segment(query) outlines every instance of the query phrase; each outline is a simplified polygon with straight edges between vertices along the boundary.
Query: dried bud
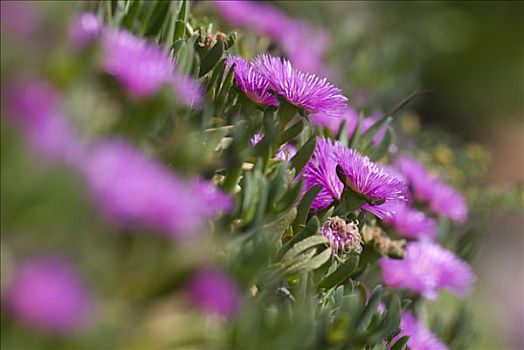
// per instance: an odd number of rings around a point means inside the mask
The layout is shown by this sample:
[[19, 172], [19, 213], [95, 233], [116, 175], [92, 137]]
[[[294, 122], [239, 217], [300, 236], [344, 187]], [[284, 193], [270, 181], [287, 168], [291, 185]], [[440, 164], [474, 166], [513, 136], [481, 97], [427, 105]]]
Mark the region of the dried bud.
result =
[[357, 222], [346, 223], [341, 217], [336, 216], [328, 219], [323, 225], [322, 230], [323, 235], [329, 240], [332, 250], [336, 252], [343, 252], [347, 253], [353, 251], [360, 253], [362, 250], [362, 240], [357, 226]]

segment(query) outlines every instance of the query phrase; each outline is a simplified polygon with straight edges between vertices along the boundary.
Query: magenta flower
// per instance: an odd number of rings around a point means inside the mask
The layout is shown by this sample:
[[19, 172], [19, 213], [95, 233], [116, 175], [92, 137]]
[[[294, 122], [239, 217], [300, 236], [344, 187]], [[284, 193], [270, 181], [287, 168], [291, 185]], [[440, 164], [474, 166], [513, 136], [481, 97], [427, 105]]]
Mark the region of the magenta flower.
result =
[[336, 171], [337, 164], [333, 156], [335, 145], [329, 138], [318, 137], [316, 148], [311, 158], [305, 167], [300, 176], [303, 180], [304, 193], [316, 185], [321, 185], [322, 188], [311, 205], [311, 209], [319, 210], [323, 209], [332, 204], [335, 199], [339, 199], [344, 187], [342, 183], [338, 178]]
[[234, 63], [234, 75], [235, 81], [240, 90], [246, 94], [246, 96], [256, 103], [266, 105], [278, 105], [278, 100], [269, 91], [269, 81], [266, 79], [255, 70], [250, 62], [239, 56], [228, 56], [226, 64], [229, 69]]
[[380, 264], [383, 274], [383, 280], [386, 285], [399, 288], [406, 288], [420, 294], [429, 299], [437, 299], [439, 289], [445, 289], [459, 296], [464, 296], [468, 294], [475, 279], [474, 273], [469, 265], [460, 259], [452, 252], [441, 247], [438, 244], [423, 240], [423, 241], [408, 243], [406, 250], [406, 255], [404, 259], [398, 260], [385, 257], [380, 259]]
[[392, 226], [394, 230], [402, 236], [409, 238], [413, 238], [417, 239], [424, 238], [434, 239], [437, 233], [437, 222], [434, 218], [429, 217], [422, 212], [410, 207], [410, 206], [406, 204], [404, 205], [400, 205], [393, 214], [384, 218], [385, 222]]
[[93, 41], [99, 38], [102, 34], [103, 29], [103, 25], [96, 15], [90, 12], [86, 12], [77, 16], [73, 21], [69, 29], [69, 38], [73, 46], [77, 49], [82, 49], [86, 47]]
[[348, 148], [340, 144], [336, 144], [333, 153], [333, 157], [342, 170], [346, 178], [346, 185], [355, 192], [360, 194], [372, 201], [381, 202], [376, 205], [368, 204], [364, 204], [362, 208], [381, 218], [392, 214], [400, 204], [407, 201], [407, 187], [405, 183], [385, 168], [373, 163], [368, 157], [360, 155], [357, 151]]
[[413, 158], [405, 157], [401, 157], [396, 160], [395, 165], [405, 176], [413, 192], [415, 199], [423, 202], [427, 202], [430, 210], [437, 214], [445, 216], [450, 218], [456, 222], [466, 222], [468, 214], [468, 206], [464, 197], [458, 192], [445, 183], [439, 178], [428, 173], [422, 164]]
[[97, 205], [107, 219], [114, 224], [133, 229], [151, 229], [172, 238], [184, 238], [192, 236], [202, 229], [207, 220], [213, 218], [218, 212], [231, 210], [232, 204], [231, 199], [208, 183], [202, 180], [189, 183], [181, 179], [167, 168], [137, 151], [132, 146], [120, 141], [113, 140], [100, 143], [91, 148], [88, 153], [82, 170], [86, 176], [91, 193]]
[[407, 345], [411, 350], [447, 350], [448, 348], [445, 344], [440, 341], [437, 337], [409, 312], [404, 312], [401, 316], [401, 325], [400, 323], [401, 332], [393, 338], [390, 344], [393, 344], [403, 336], [410, 336]]
[[106, 72], [114, 77], [122, 83], [131, 96], [138, 98], [148, 96], [156, 92], [165, 85], [171, 85], [181, 102], [190, 107], [200, 104], [203, 98], [203, 93], [197, 82], [187, 76], [180, 75], [176, 70], [171, 58], [157, 45], [148, 42], [144, 39], [124, 31], [106, 30], [103, 36], [103, 66]]
[[202, 310], [212, 314], [216, 314], [227, 317], [232, 317], [239, 311], [241, 302], [241, 295], [239, 289], [231, 278], [222, 271], [215, 268], [206, 268], [197, 272], [188, 286], [189, 295], [193, 303]]
[[149, 43], [144, 39], [135, 36], [130, 33], [122, 31], [107, 30], [103, 37], [103, 47], [104, 51], [103, 66], [107, 73], [117, 78], [126, 88], [132, 96], [139, 97], [150, 95], [156, 92], [169, 81], [174, 71], [174, 66], [170, 59], [164, 52], [161, 47]]
[[0, 1], [0, 22], [2, 33], [7, 32], [21, 39], [27, 39], [37, 32], [42, 23], [42, 18], [34, 2], [26, 1], [14, 1]]
[[290, 103], [305, 110], [311, 115], [315, 115], [319, 118], [342, 118], [348, 110], [347, 98], [342, 95], [342, 91], [334, 86], [325, 79], [322, 79], [313, 74], [305, 73], [294, 68], [289, 61], [278, 57], [273, 57], [267, 54], [263, 54], [256, 57], [252, 63], [255, 70], [265, 78], [269, 83], [270, 88], [283, 97]]
[[74, 163], [80, 155], [82, 146], [68, 119], [64, 115], [61, 104], [61, 95], [47, 82], [34, 79], [30, 79], [15, 82], [8, 86], [6, 95], [7, 107], [7, 117], [20, 128], [24, 136], [35, 153], [49, 160], [62, 161], [69, 163]]
[[86, 326], [93, 311], [93, 299], [90, 292], [72, 265], [62, 258], [53, 256], [33, 258], [24, 262], [15, 269], [12, 279], [8, 284], [4, 300], [7, 310], [28, 326], [44, 331], [65, 334], [79, 330]]
[[326, 73], [327, 69], [324, 65], [323, 58], [325, 52], [329, 44], [329, 39], [327, 33], [312, 27], [306, 22], [288, 17], [286, 14], [273, 6], [256, 1], [229, 1], [217, 0], [212, 2], [225, 19], [234, 25], [245, 27], [251, 29], [260, 34], [268, 36], [275, 40], [284, 51], [296, 67], [307, 72], [320, 73]]

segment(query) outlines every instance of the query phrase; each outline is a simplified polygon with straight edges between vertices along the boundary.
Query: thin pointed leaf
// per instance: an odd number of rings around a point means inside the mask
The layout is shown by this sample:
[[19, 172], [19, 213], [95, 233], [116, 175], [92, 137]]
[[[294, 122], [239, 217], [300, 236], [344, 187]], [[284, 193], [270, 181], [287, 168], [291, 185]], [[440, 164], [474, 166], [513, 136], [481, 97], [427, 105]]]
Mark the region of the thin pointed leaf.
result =
[[307, 163], [311, 157], [315, 149], [316, 145], [316, 137], [314, 134], [297, 152], [295, 156], [291, 160], [291, 165], [295, 170], [298, 175]]
[[217, 40], [216, 44], [213, 47], [206, 55], [202, 60], [200, 67], [199, 76], [200, 77], [204, 76], [207, 73], [217, 64], [222, 57], [224, 52], [224, 42], [221, 40]]
[[339, 266], [336, 270], [322, 280], [317, 286], [320, 289], [329, 289], [337, 286], [343, 283], [346, 279], [350, 277], [352, 272], [355, 270], [358, 265], [358, 261], [359, 259], [358, 255], [351, 254], [348, 258], [344, 263]]
[[298, 206], [298, 211], [297, 216], [292, 226], [294, 231], [297, 231], [300, 227], [306, 223], [307, 218], [311, 205], [318, 194], [323, 187], [320, 185], [316, 185], [308, 190], [304, 195]]
[[408, 336], [403, 336], [394, 343], [389, 349], [392, 350], [405, 350], [407, 343], [408, 342], [410, 337]]

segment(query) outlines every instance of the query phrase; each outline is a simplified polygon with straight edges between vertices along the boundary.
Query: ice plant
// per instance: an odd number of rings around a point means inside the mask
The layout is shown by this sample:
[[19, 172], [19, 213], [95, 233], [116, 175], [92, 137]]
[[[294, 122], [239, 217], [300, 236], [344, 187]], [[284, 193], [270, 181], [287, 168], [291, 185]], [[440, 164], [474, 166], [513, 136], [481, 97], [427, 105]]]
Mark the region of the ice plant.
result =
[[417, 319], [409, 312], [404, 312], [401, 316], [401, 322], [400, 324], [401, 332], [389, 343], [394, 344], [399, 339], [404, 336], [410, 336], [407, 345], [411, 350], [446, 350], [449, 348], [442, 342], [428, 329]]
[[471, 267], [452, 252], [443, 248], [437, 244], [429, 241], [420, 241], [407, 244], [405, 259], [400, 260], [385, 258], [381, 259], [380, 264], [382, 271], [384, 283], [389, 286], [400, 288], [406, 288], [415, 292], [429, 299], [436, 299], [440, 289], [445, 289], [459, 296], [464, 296], [468, 294], [474, 281], [475, 277]]
[[8, 284], [4, 300], [7, 310], [28, 326], [44, 331], [65, 334], [77, 331], [86, 326], [93, 311], [93, 297], [73, 265], [63, 258], [56, 256], [42, 256], [32, 258], [22, 263], [16, 267]]
[[64, 114], [61, 103], [61, 96], [49, 82], [32, 78], [13, 82], [7, 88], [6, 96], [7, 104], [6, 116], [20, 128], [27, 141], [36, 154], [49, 160], [69, 162], [73, 163], [78, 159], [82, 147], [73, 127]]
[[202, 93], [197, 82], [188, 77], [180, 75], [176, 70], [173, 62], [160, 46], [150, 43], [143, 38], [137, 37], [126, 31], [106, 30], [103, 36], [103, 67], [108, 74], [114, 76], [124, 86], [131, 96], [138, 98], [148, 96], [155, 93], [163, 86], [168, 85], [172, 86], [182, 102], [189, 106], [201, 103]]
[[362, 250], [362, 241], [356, 221], [347, 223], [341, 218], [336, 216], [327, 220], [322, 227], [322, 233], [329, 241], [331, 248], [334, 252], [342, 252], [346, 253], [354, 251], [359, 254]]
[[336, 168], [337, 164], [333, 156], [333, 152], [335, 148], [335, 143], [328, 138], [318, 137], [317, 144], [314, 153], [300, 176], [303, 180], [304, 188], [304, 192], [317, 185], [322, 185], [321, 189], [311, 205], [312, 209], [319, 210], [323, 209], [332, 204], [334, 200], [339, 198], [342, 192], [344, 186], [336, 174]]
[[345, 185], [355, 192], [365, 197], [369, 201], [361, 207], [380, 218], [382, 218], [395, 212], [396, 207], [407, 200], [407, 186], [402, 180], [392, 174], [385, 168], [372, 162], [368, 157], [360, 155], [357, 151], [348, 148], [340, 144], [336, 144], [333, 151], [333, 158], [340, 167], [346, 179]]
[[220, 211], [225, 211], [231, 209], [231, 202], [229, 198], [204, 180], [198, 180], [191, 183], [183, 180], [161, 164], [142, 154], [132, 146], [121, 141], [111, 140], [94, 145], [87, 153], [82, 170], [86, 177], [92, 195], [97, 205], [107, 219], [113, 223], [129, 228], [151, 229], [172, 238], [181, 238], [190, 237], [201, 229], [207, 220], [212, 218]]
[[189, 296], [194, 304], [202, 310], [211, 314], [215, 314], [227, 317], [232, 317], [239, 311], [241, 299], [240, 291], [232, 279], [224, 272], [216, 268], [204, 268], [196, 272], [188, 287]]
[[74, 18], [72, 23], [69, 29], [69, 38], [73, 46], [77, 49], [82, 49], [86, 47], [93, 41], [99, 38], [102, 34], [103, 29], [103, 25], [96, 15], [90, 12], [86, 12], [81, 14]]
[[408, 157], [400, 157], [396, 160], [395, 165], [406, 178], [413, 192], [415, 199], [423, 202], [427, 202], [430, 210], [437, 214], [445, 216], [450, 218], [456, 222], [466, 222], [468, 214], [468, 206], [464, 197], [457, 191], [445, 183], [438, 177], [430, 174], [418, 160]]
[[228, 56], [226, 63], [228, 68], [234, 65], [234, 76], [236, 84], [242, 92], [255, 103], [266, 105], [278, 105], [278, 100], [269, 91], [269, 81], [256, 71], [250, 62], [239, 56]]
[[274, 57], [267, 54], [257, 55], [252, 64], [256, 71], [269, 81], [269, 88], [284, 98], [291, 104], [303, 109], [311, 115], [315, 115], [318, 118], [342, 118], [347, 111], [347, 103], [348, 99], [343, 95], [341, 90], [328, 82], [326, 78], [321, 78], [313, 74], [304, 72], [292, 67], [291, 63], [287, 60], [279, 57]]
[[325, 73], [327, 70], [323, 62], [323, 57], [329, 43], [329, 39], [327, 33], [323, 31], [312, 27], [306, 22], [291, 18], [277, 8], [273, 6], [256, 1], [233, 1], [215, 0], [214, 4], [224, 18], [234, 25], [246, 27], [259, 33], [270, 37], [275, 40], [286, 53], [295, 66], [304, 71], [316, 73]]
[[416, 209], [412, 208], [409, 205], [405, 204], [399, 206], [393, 214], [384, 218], [385, 222], [392, 226], [395, 231], [403, 237], [419, 239], [420, 238], [427, 238], [434, 239], [437, 232], [437, 222], [435, 219], [428, 216], [424, 213]]

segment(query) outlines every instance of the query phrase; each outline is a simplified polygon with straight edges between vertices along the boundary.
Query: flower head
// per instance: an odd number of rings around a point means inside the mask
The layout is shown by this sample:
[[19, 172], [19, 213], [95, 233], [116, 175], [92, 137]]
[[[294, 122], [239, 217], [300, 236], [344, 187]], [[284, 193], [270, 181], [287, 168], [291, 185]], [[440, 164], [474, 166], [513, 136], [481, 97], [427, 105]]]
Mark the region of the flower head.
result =
[[7, 87], [7, 115], [13, 123], [19, 127], [34, 151], [39, 155], [47, 159], [69, 162], [74, 162], [78, 158], [82, 148], [73, 127], [63, 113], [61, 103], [61, 96], [48, 82], [35, 79], [28, 79], [14, 82]]
[[365, 196], [369, 200], [383, 202], [377, 205], [365, 204], [361, 207], [380, 218], [393, 213], [398, 205], [407, 201], [407, 186], [402, 180], [395, 176], [385, 168], [373, 163], [368, 157], [360, 155], [357, 151], [348, 148], [338, 143], [333, 152], [333, 157], [342, 170], [346, 178], [346, 185], [355, 192]]
[[347, 98], [342, 95], [342, 91], [334, 86], [325, 79], [309, 73], [305, 73], [292, 67], [291, 63], [283, 58], [271, 56], [267, 54], [263, 54], [256, 57], [253, 62], [253, 66], [257, 72], [265, 78], [269, 83], [270, 88], [283, 97], [290, 103], [305, 110], [310, 114], [325, 118], [342, 118], [347, 110]]
[[322, 186], [320, 191], [312, 203], [311, 207], [316, 210], [320, 210], [329, 206], [334, 200], [339, 198], [342, 192], [344, 187], [342, 183], [338, 178], [336, 171], [337, 164], [333, 156], [335, 145], [329, 138], [318, 137], [317, 144], [314, 153], [302, 172], [300, 177], [303, 179], [304, 191], [307, 191], [318, 184]]
[[338, 216], [327, 219], [322, 228], [322, 233], [328, 240], [333, 251], [338, 252], [349, 252], [354, 251], [358, 253], [362, 252], [362, 241], [357, 224], [354, 222], [347, 223]]
[[207, 219], [214, 217], [218, 212], [230, 210], [232, 204], [230, 198], [216, 189], [210, 184], [202, 180], [191, 183], [186, 182], [161, 164], [145, 156], [129, 145], [120, 141], [106, 141], [96, 145], [89, 150], [82, 170], [86, 176], [91, 193], [96, 203], [108, 220], [123, 227], [150, 229], [175, 238], [185, 238], [194, 234], [201, 229]]
[[411, 242], [407, 246], [405, 259], [399, 260], [387, 258], [381, 258], [380, 263], [383, 274], [383, 279], [386, 285], [401, 288], [406, 288], [418, 293], [429, 299], [437, 299], [439, 289], [446, 289], [455, 294], [460, 296], [464, 296], [468, 294], [474, 281], [475, 277], [471, 267], [465, 262], [460, 259], [452, 252], [441, 247], [437, 244], [429, 241]]
[[103, 25], [96, 15], [90, 12], [86, 12], [77, 16], [73, 21], [69, 29], [69, 38], [73, 46], [78, 49], [82, 49], [89, 45], [92, 41], [100, 37], [102, 33], [103, 29]]
[[157, 90], [168, 82], [173, 74], [174, 66], [170, 59], [159, 46], [148, 43], [146, 40], [135, 36], [125, 31], [107, 30], [103, 37], [103, 47], [104, 51], [103, 66], [107, 73], [114, 76], [124, 85], [131, 95], [138, 97], [146, 96], [155, 93]]
[[45, 256], [33, 258], [24, 262], [17, 267], [13, 273], [12, 280], [8, 282], [5, 298], [6, 306], [9, 311], [28, 326], [44, 331], [60, 333], [69, 333], [84, 328], [91, 315], [93, 307], [93, 300], [91, 294], [73, 266], [63, 258], [55, 256]]
[[438, 214], [448, 217], [457, 222], [466, 222], [468, 214], [468, 207], [465, 198], [457, 191], [445, 183], [439, 178], [428, 173], [422, 164], [413, 158], [405, 157], [401, 157], [396, 160], [395, 165], [405, 176], [414, 194], [415, 199], [428, 203], [431, 211]]
[[269, 81], [256, 71], [250, 62], [239, 56], [228, 56], [226, 64], [229, 69], [234, 63], [234, 75], [235, 81], [241, 91], [245, 93], [250, 99], [256, 103], [266, 105], [278, 105], [278, 100], [269, 91]]
[[227, 274], [220, 270], [215, 268], [205, 268], [197, 272], [190, 284], [188, 289], [190, 297], [195, 305], [204, 311], [228, 317], [234, 316], [239, 310], [241, 298], [240, 292], [235, 284]]
[[434, 239], [437, 232], [437, 224], [436, 220], [426, 215], [422, 212], [413, 208], [406, 204], [404, 205], [400, 205], [392, 215], [385, 217], [385, 222], [392, 226], [396, 232], [405, 237], [412, 238], [427, 238]]

